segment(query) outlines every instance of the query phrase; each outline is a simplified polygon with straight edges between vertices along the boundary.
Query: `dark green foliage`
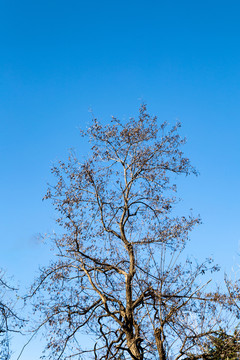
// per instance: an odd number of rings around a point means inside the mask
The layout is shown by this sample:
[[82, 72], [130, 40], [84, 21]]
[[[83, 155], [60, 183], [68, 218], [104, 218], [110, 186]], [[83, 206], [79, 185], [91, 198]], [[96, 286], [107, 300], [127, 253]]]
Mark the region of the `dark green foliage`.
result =
[[199, 359], [204, 360], [222, 360], [220, 359], [229, 360], [236, 360], [240, 359], [240, 332], [236, 328], [233, 334], [229, 334], [224, 330], [220, 328], [215, 334], [210, 335], [207, 342], [205, 344], [205, 350], [201, 353], [192, 354], [188, 354], [188, 356], [183, 360], [195, 360]]
[[211, 342], [210, 346], [209, 351], [206, 358], [208, 360], [227, 359], [231, 360], [235, 360], [240, 358], [240, 334], [238, 330], [235, 330], [233, 334], [231, 335], [227, 334], [224, 330], [220, 329], [218, 333], [214, 336], [211, 336]]

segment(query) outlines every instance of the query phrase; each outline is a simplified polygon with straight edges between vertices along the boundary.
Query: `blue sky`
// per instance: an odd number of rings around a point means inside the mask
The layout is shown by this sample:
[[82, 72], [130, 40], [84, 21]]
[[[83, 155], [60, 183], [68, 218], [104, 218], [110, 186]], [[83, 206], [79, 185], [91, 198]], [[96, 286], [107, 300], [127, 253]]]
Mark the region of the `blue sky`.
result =
[[[232, 265], [237, 266], [240, 236], [239, 224], [240, 130], [240, 25], [239, 18], [240, 6], [239, 1], [102, 1], [31, 1], [1, 0], [0, 5], [0, 159], [1, 167], [0, 186], [1, 238], [0, 265], [24, 288], [29, 285], [39, 266], [49, 261], [49, 251], [37, 239], [37, 234], [53, 231], [56, 227], [54, 223], [54, 213], [50, 205], [41, 200], [46, 190], [46, 182], [51, 181], [50, 170], [52, 162], [66, 157], [69, 148], [76, 148], [79, 154], [86, 155], [86, 149], [79, 134], [78, 127], [85, 127], [91, 118], [89, 108], [93, 109], [94, 115], [107, 122], [113, 114], [121, 119], [136, 115], [141, 102], [145, 100], [151, 113], [157, 115], [160, 121], [169, 121], [172, 125], [178, 118], [182, 123], [182, 133], [188, 140], [185, 150], [201, 174], [198, 178], [189, 178], [180, 180], [180, 194], [184, 201], [182, 207], [201, 214], [204, 224], [194, 231], [188, 250], [190, 254], [203, 258], [212, 254], [225, 271], [230, 271]], [[22, 358], [26, 360], [32, 360], [31, 350], [26, 350]]]

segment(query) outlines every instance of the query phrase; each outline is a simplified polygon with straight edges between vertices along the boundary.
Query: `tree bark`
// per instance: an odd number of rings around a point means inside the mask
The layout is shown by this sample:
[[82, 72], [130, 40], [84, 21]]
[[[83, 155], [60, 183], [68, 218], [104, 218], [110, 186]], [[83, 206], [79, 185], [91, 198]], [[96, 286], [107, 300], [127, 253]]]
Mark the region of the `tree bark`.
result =
[[154, 332], [157, 348], [159, 356], [159, 360], [167, 360], [166, 355], [166, 353], [163, 345], [164, 341], [163, 336], [163, 332], [158, 328], [156, 328]]
[[136, 340], [133, 338], [129, 337], [129, 339], [127, 336], [127, 344], [132, 360], [143, 360], [143, 355], [140, 350], [138, 345], [137, 344], [137, 340]]

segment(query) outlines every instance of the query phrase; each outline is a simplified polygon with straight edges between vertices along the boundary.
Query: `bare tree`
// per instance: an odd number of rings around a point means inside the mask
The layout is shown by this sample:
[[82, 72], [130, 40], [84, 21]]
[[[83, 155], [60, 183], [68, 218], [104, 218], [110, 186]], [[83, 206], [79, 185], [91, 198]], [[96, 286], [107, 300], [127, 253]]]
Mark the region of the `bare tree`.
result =
[[[49, 357], [55, 359], [85, 358], [100, 359], [161, 359], [185, 359], [188, 353], [195, 354], [195, 359], [200, 358], [201, 347], [207, 336], [215, 331], [221, 315], [218, 292], [212, 293], [206, 290], [207, 281], [197, 280], [208, 271], [217, 270], [210, 259], [200, 265], [184, 260], [183, 251], [190, 232], [200, 221], [199, 217], [175, 215], [174, 206], [177, 202], [175, 181], [178, 175], [197, 174], [188, 158], [184, 157], [181, 148], [185, 141], [178, 133], [179, 123], [168, 131], [166, 123], [159, 126], [156, 117], [151, 117], [143, 104], [137, 119], [132, 118], [124, 124], [114, 117], [110, 125], [103, 126], [94, 118], [92, 125], [82, 135], [90, 138], [92, 154], [84, 163], [71, 154], [67, 163], [61, 162], [51, 170], [57, 178], [57, 183], [47, 191], [46, 199], [51, 199], [59, 215], [57, 222], [63, 229], [54, 238], [57, 257], [48, 267], [42, 269], [40, 277], [33, 286], [31, 295], [35, 297], [35, 310], [41, 312], [40, 326], [47, 326]], [[88, 348], [80, 342], [82, 332], [94, 339], [94, 344]]]
[[9, 340], [10, 333], [19, 332], [23, 321], [16, 314], [13, 309], [13, 302], [11, 298], [16, 289], [12, 287], [5, 281], [3, 272], [0, 269], [0, 360], [10, 360], [10, 349], [9, 345], [10, 339]]
[[[5, 303], [3, 303], [3, 300], [1, 295], [0, 306], [0, 355], [1, 359], [8, 360], [10, 355], [9, 352], [9, 348], [8, 329], [8, 324], [9, 310]], [[1, 289], [4, 289], [5, 289], [6, 285], [4, 281], [0, 278], [0, 283]], [[4, 290], [0, 292], [2, 294]]]

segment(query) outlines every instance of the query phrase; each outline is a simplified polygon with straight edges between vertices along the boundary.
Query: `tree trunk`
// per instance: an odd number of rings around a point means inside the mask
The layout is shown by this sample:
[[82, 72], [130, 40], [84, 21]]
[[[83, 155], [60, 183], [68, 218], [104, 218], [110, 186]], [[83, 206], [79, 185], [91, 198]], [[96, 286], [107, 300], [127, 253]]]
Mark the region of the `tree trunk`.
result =
[[154, 332], [157, 348], [159, 356], [159, 360], [167, 360], [165, 350], [163, 344], [164, 342], [163, 335], [162, 331], [158, 328], [156, 328]]
[[136, 340], [133, 338], [129, 337], [129, 339], [127, 336], [127, 345], [130, 352], [130, 353], [132, 360], [143, 360], [143, 355], [139, 348], [139, 346], [137, 344], [137, 340]]

